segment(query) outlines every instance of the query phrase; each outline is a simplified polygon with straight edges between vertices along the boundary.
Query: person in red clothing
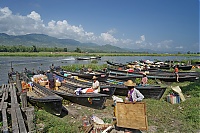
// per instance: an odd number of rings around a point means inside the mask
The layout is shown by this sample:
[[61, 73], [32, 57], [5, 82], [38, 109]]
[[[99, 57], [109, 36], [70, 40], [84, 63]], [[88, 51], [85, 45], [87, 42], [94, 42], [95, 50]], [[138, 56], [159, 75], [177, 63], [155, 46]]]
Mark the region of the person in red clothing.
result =
[[179, 77], [178, 70], [179, 72], [177, 64], [174, 69], [174, 71], [176, 78], [177, 82], [179, 82]]

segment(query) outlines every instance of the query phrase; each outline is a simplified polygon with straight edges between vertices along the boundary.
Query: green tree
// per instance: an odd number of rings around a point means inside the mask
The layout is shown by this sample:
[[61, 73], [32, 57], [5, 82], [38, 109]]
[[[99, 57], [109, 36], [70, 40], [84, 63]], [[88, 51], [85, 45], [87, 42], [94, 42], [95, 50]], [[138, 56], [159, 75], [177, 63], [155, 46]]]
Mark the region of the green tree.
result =
[[56, 47], [54, 47], [54, 52], [58, 52], [58, 48]]
[[33, 49], [32, 53], [33, 52], [38, 52], [37, 49], [35, 45], [32, 45]]
[[64, 48], [64, 52], [67, 52], [69, 50], [66, 48]]
[[75, 51], [76, 52], [81, 53], [81, 50], [77, 47]]

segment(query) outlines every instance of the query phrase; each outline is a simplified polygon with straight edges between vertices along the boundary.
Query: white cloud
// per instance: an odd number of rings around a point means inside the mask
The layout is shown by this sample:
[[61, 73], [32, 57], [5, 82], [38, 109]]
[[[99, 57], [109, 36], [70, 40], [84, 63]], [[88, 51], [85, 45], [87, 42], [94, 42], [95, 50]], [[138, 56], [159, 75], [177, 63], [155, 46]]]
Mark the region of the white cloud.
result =
[[140, 36], [140, 40], [138, 40], [134, 43], [139, 44], [140, 44], [144, 42], [145, 42], [145, 35], [141, 35], [143, 36]]
[[160, 42], [156, 44], [155, 45], [155, 49], [164, 50], [168, 49], [172, 49], [173, 47], [173, 40], [165, 40]]
[[114, 39], [114, 35], [113, 37], [110, 33], [106, 32], [108, 33], [101, 33], [101, 36], [99, 38], [106, 42], [110, 44], [116, 44], [119, 40], [115, 38]]
[[7, 7], [3, 8], [0, 8], [0, 18], [4, 18], [10, 16], [12, 13], [12, 11]]
[[34, 11], [32, 11], [31, 14], [27, 15], [27, 17], [31, 18], [37, 21], [41, 20], [41, 18], [40, 14], [39, 14]]
[[113, 34], [117, 32], [117, 30], [113, 28], [114, 29], [110, 29], [108, 32], [109, 34]]

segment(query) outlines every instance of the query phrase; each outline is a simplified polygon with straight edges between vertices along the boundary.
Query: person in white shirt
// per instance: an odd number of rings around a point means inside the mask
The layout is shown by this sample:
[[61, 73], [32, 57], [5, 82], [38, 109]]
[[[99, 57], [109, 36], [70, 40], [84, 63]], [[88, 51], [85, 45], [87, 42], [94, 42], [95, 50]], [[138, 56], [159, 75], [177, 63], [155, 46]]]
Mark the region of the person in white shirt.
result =
[[93, 78], [92, 86], [93, 91], [94, 89], [94, 93], [96, 93], [100, 92], [100, 88], [99, 81], [98, 81], [96, 76], [93, 76], [92, 80]]
[[[81, 92], [82, 93], [99, 93], [100, 91], [100, 86], [99, 81], [98, 81], [96, 76], [93, 76], [92, 80], [93, 80], [91, 88], [82, 89]], [[76, 91], [76, 90], [75, 89], [75, 91]]]
[[136, 82], [135, 84], [132, 80], [129, 80], [123, 84], [126, 85], [128, 87], [129, 91], [128, 92], [128, 96], [127, 97], [129, 102], [133, 102], [133, 103], [137, 102], [142, 101], [144, 97], [142, 93], [140, 93], [140, 91], [135, 88], [136, 84]]

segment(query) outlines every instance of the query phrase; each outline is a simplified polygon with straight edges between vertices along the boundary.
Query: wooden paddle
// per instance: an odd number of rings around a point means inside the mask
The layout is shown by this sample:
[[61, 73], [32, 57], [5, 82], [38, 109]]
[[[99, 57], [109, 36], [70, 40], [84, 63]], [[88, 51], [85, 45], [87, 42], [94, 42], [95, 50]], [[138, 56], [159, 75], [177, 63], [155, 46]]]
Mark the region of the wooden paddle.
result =
[[185, 98], [182, 92], [182, 91], [179, 86], [172, 87], [171, 85], [172, 90], [178, 93], [182, 101], [185, 101]]

